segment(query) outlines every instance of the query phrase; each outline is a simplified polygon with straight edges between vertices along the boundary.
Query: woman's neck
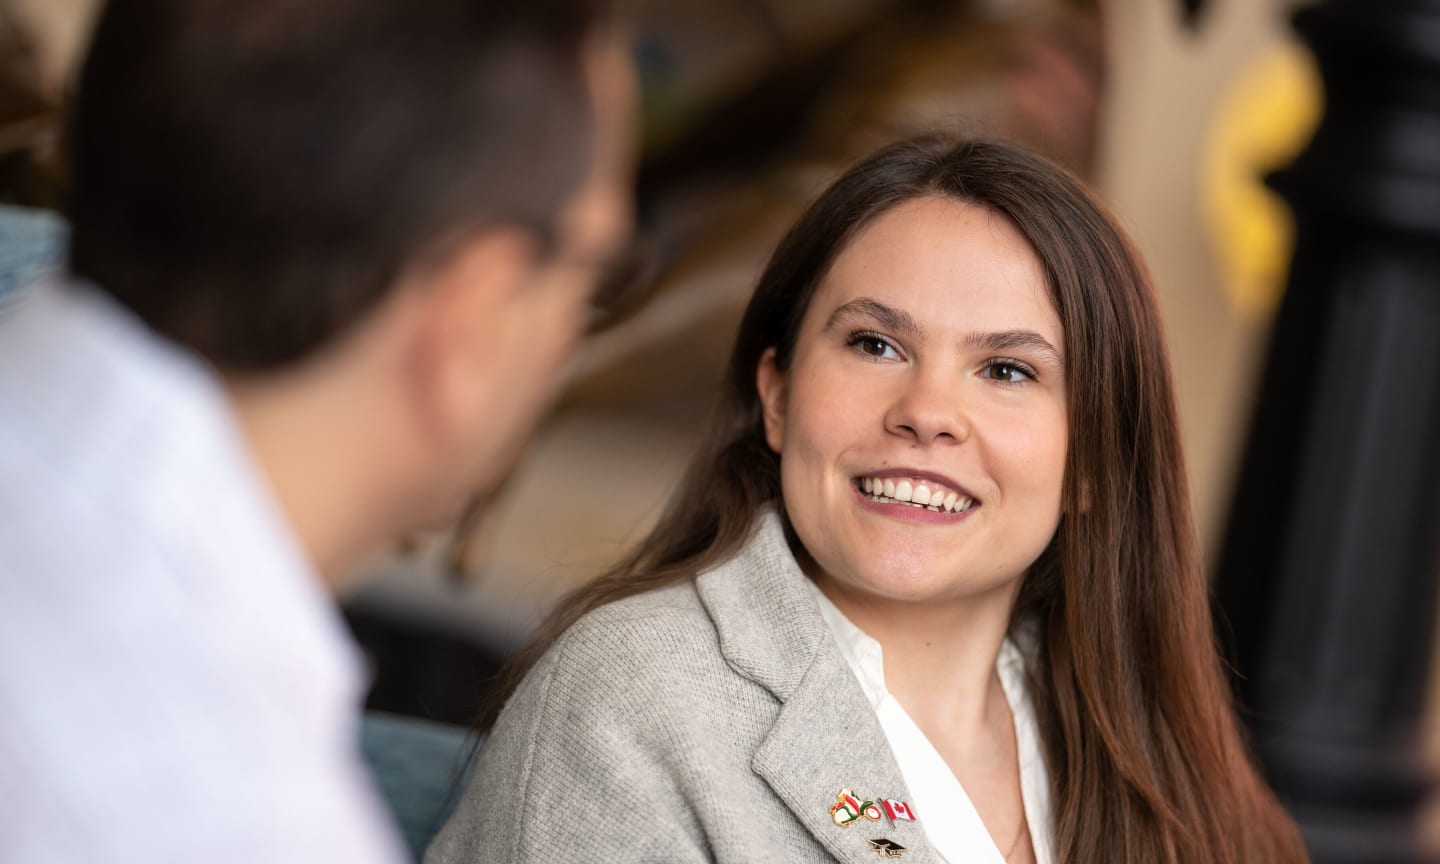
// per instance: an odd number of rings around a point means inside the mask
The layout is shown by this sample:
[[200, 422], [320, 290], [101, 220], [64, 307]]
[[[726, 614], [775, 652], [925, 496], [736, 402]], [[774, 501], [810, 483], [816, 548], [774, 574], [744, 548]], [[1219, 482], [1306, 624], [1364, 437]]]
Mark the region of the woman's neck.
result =
[[1010, 720], [1008, 706], [996, 672], [997, 657], [1006, 634], [1017, 590], [1015, 586], [950, 601], [905, 602], [862, 593], [820, 573], [815, 580], [822, 591], [854, 624], [882, 645], [886, 688], [921, 728], [954, 740], [970, 740], [981, 746]]

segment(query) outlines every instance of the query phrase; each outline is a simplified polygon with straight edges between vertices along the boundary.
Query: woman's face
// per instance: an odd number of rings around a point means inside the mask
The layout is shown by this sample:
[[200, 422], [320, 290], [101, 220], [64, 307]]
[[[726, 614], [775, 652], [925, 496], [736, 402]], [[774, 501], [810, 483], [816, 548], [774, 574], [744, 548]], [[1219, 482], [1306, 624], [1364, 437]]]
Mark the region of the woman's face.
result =
[[1067, 440], [1063, 336], [1038, 260], [1023, 236], [1006, 218], [974, 205], [940, 197], [906, 201], [876, 219], [854, 238], [819, 285], [801, 325], [791, 366], [783, 375], [775, 368], [772, 350], [762, 359], [758, 373], [768, 443], [781, 456], [782, 494], [793, 528], [821, 572], [844, 592], [898, 601], [948, 601], [1012, 589], [1049, 542], [1058, 525]]

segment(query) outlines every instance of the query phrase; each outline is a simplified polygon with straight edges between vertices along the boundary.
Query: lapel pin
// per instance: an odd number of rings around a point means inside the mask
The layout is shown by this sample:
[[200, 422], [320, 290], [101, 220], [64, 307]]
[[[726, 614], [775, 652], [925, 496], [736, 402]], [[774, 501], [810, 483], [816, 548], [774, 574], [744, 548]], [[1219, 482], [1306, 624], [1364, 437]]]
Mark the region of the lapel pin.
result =
[[916, 817], [911, 808], [907, 803], [896, 799], [882, 799], [882, 804], [886, 814], [890, 818], [893, 823], [901, 820], [911, 821], [915, 821]]
[[873, 838], [868, 841], [872, 850], [878, 855], [885, 858], [901, 858], [907, 848], [894, 841], [887, 838]]
[[848, 827], [863, 816], [873, 821], [879, 821], [882, 817], [880, 809], [873, 800], [866, 799], [862, 800], [855, 794], [851, 788], [847, 787], [842, 789], [836, 797], [837, 803], [829, 808], [833, 821], [841, 827]]

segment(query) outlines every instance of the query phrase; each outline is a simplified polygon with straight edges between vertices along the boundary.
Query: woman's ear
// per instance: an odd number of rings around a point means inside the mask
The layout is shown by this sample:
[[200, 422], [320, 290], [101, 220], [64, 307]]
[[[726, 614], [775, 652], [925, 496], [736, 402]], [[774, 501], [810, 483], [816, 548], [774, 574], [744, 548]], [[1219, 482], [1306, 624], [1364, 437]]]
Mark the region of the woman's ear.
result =
[[781, 452], [784, 438], [786, 399], [786, 382], [783, 374], [776, 365], [776, 349], [772, 347], [764, 350], [757, 367], [756, 384], [761, 404], [767, 444], [777, 455]]

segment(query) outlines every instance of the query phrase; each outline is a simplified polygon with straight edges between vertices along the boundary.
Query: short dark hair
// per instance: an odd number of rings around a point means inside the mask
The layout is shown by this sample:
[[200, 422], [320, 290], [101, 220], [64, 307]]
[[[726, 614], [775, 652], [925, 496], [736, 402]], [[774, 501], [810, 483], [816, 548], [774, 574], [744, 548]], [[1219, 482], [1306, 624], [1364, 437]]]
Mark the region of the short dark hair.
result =
[[72, 171], [70, 271], [115, 296], [155, 329], [231, 371], [258, 372], [289, 364], [326, 344], [374, 307], [403, 276], [477, 230], [511, 224], [534, 228], [541, 240], [590, 169], [594, 126], [584, 47], [609, 14], [602, 0], [111, 0], [98, 23], [73, 107], [67, 138]]

